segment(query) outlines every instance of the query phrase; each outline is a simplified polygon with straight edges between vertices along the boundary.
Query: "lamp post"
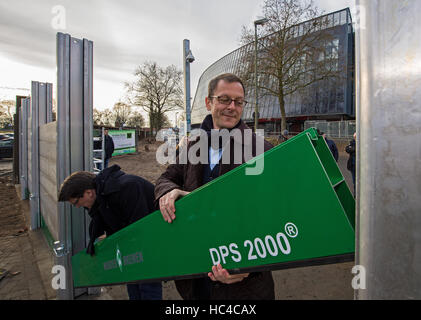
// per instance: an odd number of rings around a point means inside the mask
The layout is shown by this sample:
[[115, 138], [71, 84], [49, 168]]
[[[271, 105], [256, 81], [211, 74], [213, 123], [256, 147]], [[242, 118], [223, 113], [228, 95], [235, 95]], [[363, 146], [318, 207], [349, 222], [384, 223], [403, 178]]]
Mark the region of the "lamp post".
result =
[[195, 59], [190, 49], [190, 44], [189, 40], [185, 39], [183, 41], [183, 50], [184, 72], [184, 76], [185, 98], [185, 102], [186, 124], [186, 135], [190, 134], [191, 128], [191, 111], [190, 102], [191, 98], [190, 87], [190, 63], [194, 62]]
[[259, 119], [258, 110], [258, 87], [257, 66], [257, 40], [258, 42], [257, 33], [257, 26], [260, 25], [264, 25], [269, 20], [265, 18], [254, 21], [255, 33], [255, 103], [254, 122], [255, 122], [254, 127], [254, 131], [255, 133], [258, 127], [258, 117]]

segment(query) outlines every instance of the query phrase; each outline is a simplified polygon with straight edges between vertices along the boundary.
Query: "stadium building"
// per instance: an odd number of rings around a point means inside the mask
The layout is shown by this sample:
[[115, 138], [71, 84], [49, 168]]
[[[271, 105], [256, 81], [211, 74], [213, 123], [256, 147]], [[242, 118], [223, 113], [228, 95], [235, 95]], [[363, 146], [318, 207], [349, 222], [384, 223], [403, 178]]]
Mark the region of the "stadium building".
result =
[[[320, 19], [326, 22], [321, 31], [330, 35], [330, 40], [324, 43], [326, 54], [340, 73], [342, 81], [327, 78], [314, 83], [299, 92], [289, 95], [285, 99], [285, 108], [287, 120], [287, 128], [290, 133], [298, 133], [311, 126], [315, 126], [326, 132], [333, 137], [350, 137], [355, 130], [355, 120], [354, 49], [354, 35], [350, 10], [346, 8], [302, 23], [294, 27], [298, 30], [306, 24]], [[254, 51], [254, 41], [229, 53], [208, 67], [200, 77], [193, 103], [191, 117], [192, 128], [198, 127], [208, 113], [204, 102], [207, 95], [207, 87], [210, 80], [220, 74], [229, 72], [240, 75], [245, 68], [250, 68], [250, 64], [245, 63], [245, 55]], [[279, 134], [281, 116], [278, 97], [270, 95], [261, 95], [259, 90], [259, 129], [264, 129], [266, 134]], [[254, 95], [255, 89], [253, 81], [246, 81], [246, 99], [248, 103], [244, 109], [242, 118], [250, 127], [254, 127], [254, 120], [255, 100]]]

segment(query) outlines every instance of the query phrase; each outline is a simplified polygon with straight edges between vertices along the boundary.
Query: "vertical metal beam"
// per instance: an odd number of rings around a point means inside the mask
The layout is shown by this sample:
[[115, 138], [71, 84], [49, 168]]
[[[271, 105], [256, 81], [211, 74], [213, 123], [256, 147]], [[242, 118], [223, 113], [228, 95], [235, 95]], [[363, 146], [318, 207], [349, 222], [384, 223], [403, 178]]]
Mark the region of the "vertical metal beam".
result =
[[184, 76], [185, 98], [185, 102], [186, 124], [186, 134], [189, 134], [191, 130], [191, 102], [190, 79], [190, 62], [187, 58], [190, 52], [190, 41], [184, 38], [183, 43], [183, 52], [184, 72]]
[[[70, 98], [69, 94], [70, 88], [69, 82], [70, 74], [70, 35], [59, 33], [57, 35], [57, 121], [57, 186], [59, 192], [59, 187], [67, 176], [70, 171], [70, 151], [68, 147], [70, 143], [69, 128]], [[61, 300], [69, 300], [74, 298], [74, 292], [71, 271], [71, 251], [72, 249], [70, 205], [68, 203], [58, 202], [59, 226], [59, 240], [63, 249], [62, 254], [57, 257], [57, 264], [64, 266], [66, 271], [66, 286], [64, 290], [58, 289], [58, 298]]]
[[20, 154], [20, 173], [21, 195], [21, 199], [26, 201], [28, 194], [28, 123], [30, 103], [30, 98], [22, 99], [22, 104], [20, 110], [20, 126], [19, 130], [20, 134], [19, 144]]
[[[93, 95], [92, 91], [93, 85], [93, 44], [90, 40], [72, 38], [69, 34], [57, 33], [57, 60], [58, 72], [57, 76], [58, 92], [57, 97], [58, 101], [57, 114], [58, 123], [57, 128], [57, 150], [58, 154], [57, 161], [57, 182], [58, 187], [63, 183], [64, 179], [72, 173], [78, 171], [92, 171], [93, 129], [92, 113], [93, 109]], [[71, 256], [84, 249], [88, 240], [88, 227], [89, 219], [84, 210], [71, 207], [66, 203], [59, 203], [60, 242], [64, 245], [64, 255], [59, 258], [60, 264], [64, 265], [66, 269], [67, 289], [59, 291], [59, 299], [73, 299], [87, 290], [74, 290], [71, 272]]]
[[46, 98], [47, 102], [46, 107], [46, 123], [49, 123], [53, 121], [53, 87], [51, 83], [46, 83]]
[[365, 268], [366, 289], [360, 288], [356, 294], [356, 299], [421, 299], [421, 199], [420, 195], [421, 185], [421, 92], [418, 87], [421, 82], [421, 37], [413, 35], [421, 33], [421, 21], [419, 17], [421, 2], [417, 0], [400, 1], [358, 0], [357, 5], [360, 9], [361, 18], [357, 31], [357, 148], [357, 238], [356, 255], [357, 263]]
[[32, 133], [31, 138], [31, 171], [32, 177], [31, 181], [32, 185], [30, 186], [31, 190], [30, 199], [31, 223], [31, 229], [34, 230], [40, 228], [41, 224], [39, 200], [39, 101], [39, 82], [33, 81], [31, 83], [31, 129]]
[[20, 170], [21, 166], [20, 161], [20, 143], [19, 145], [20, 137], [20, 129], [21, 119], [20, 121], [21, 114], [20, 109], [21, 111], [22, 100], [26, 98], [27, 97], [21, 96], [16, 96], [16, 106], [14, 118], [14, 135], [13, 158], [13, 183], [15, 184], [19, 184], [20, 182]]
[[[84, 99], [83, 106], [83, 112], [84, 116], [83, 123], [83, 129], [84, 137], [83, 135], [84, 147], [84, 165], [83, 167], [85, 171], [93, 172], [93, 43], [87, 39], [83, 39], [83, 48], [84, 52], [83, 67], [83, 88], [84, 92], [83, 99]], [[88, 214], [85, 214], [85, 238], [86, 242], [85, 245], [87, 245], [89, 238], [89, 224], [91, 220]]]
[[31, 110], [32, 114], [32, 122], [31, 127], [32, 133], [31, 148], [32, 180], [30, 200], [31, 216], [31, 229], [34, 230], [41, 227], [40, 191], [40, 179], [39, 133], [39, 127], [47, 123], [49, 118], [52, 118], [52, 84], [48, 83], [41, 83], [36, 81], [32, 81], [31, 86], [31, 100], [32, 106]]

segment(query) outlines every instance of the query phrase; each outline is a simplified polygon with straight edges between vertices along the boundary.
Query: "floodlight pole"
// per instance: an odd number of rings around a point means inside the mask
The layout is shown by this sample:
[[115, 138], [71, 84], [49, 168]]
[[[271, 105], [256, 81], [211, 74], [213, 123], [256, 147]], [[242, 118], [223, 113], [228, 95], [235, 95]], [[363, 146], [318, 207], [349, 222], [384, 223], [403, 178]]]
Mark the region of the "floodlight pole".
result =
[[257, 63], [257, 43], [258, 39], [257, 34], [257, 26], [259, 25], [263, 25], [269, 20], [265, 18], [258, 20], [254, 21], [255, 33], [255, 103], [254, 122], [255, 122], [254, 127], [254, 131], [255, 133], [258, 128], [258, 117], [259, 119], [258, 110], [258, 90]]
[[191, 103], [190, 80], [190, 64], [195, 60], [190, 49], [190, 44], [189, 40], [185, 39], [183, 41], [183, 51], [184, 73], [185, 102], [186, 124], [186, 135], [190, 133], [191, 129]]

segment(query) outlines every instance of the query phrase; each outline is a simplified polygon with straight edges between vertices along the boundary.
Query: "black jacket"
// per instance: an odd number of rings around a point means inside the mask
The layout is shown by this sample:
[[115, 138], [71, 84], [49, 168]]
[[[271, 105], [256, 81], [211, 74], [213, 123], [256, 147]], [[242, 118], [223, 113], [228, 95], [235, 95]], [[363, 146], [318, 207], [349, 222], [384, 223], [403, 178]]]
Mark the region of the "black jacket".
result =
[[349, 145], [347, 147], [346, 145], [345, 151], [349, 154], [349, 158], [347, 162], [347, 169], [351, 171], [355, 171], [355, 159], [356, 147], [356, 143], [354, 139], [352, 140], [351, 140]]
[[89, 254], [94, 255], [94, 243], [95, 239], [105, 233], [108, 236], [116, 232], [134, 222], [144, 217], [155, 210], [154, 205], [154, 185], [142, 178], [137, 176], [125, 174], [117, 164], [105, 169], [95, 178], [96, 190], [96, 200], [89, 213], [92, 220], [89, 226], [90, 241], [87, 250]]
[[105, 135], [104, 138], [105, 159], [109, 159], [111, 158], [114, 151], [114, 143], [112, 137], [108, 136], [110, 135]]

